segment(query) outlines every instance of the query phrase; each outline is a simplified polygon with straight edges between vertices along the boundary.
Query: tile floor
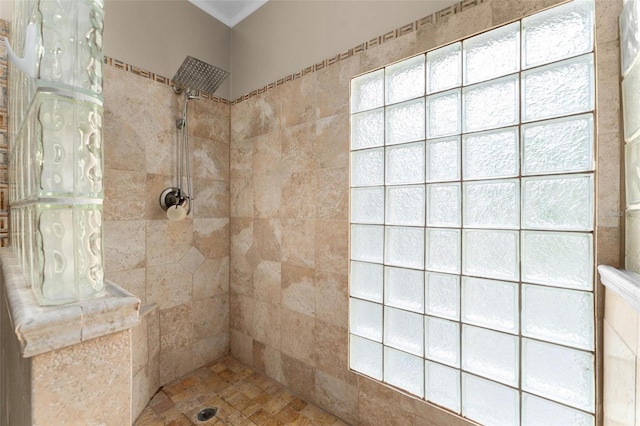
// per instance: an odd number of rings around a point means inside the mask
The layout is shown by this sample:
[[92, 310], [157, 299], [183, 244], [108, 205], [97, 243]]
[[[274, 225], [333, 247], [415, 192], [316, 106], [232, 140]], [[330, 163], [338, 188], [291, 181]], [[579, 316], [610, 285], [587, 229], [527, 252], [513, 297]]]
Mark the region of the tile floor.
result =
[[[155, 395], [136, 421], [134, 426], [144, 426], [221, 425], [245, 426], [280, 425], [345, 425], [347, 424], [327, 412], [295, 396], [281, 385], [232, 358], [226, 357], [209, 366], [200, 368], [189, 375], [163, 386]], [[216, 416], [206, 421], [198, 421], [197, 416], [202, 408], [214, 407], [218, 409]]]

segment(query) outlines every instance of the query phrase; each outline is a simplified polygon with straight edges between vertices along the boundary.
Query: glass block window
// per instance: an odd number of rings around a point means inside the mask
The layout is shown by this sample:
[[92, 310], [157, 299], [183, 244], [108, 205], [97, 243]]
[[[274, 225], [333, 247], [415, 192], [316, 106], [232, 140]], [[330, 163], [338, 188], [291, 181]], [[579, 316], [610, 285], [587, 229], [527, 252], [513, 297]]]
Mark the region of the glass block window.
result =
[[483, 424], [556, 424], [559, 419], [570, 424], [592, 425], [595, 421], [594, 202], [594, 1], [577, 0], [354, 78], [351, 83], [350, 368]]

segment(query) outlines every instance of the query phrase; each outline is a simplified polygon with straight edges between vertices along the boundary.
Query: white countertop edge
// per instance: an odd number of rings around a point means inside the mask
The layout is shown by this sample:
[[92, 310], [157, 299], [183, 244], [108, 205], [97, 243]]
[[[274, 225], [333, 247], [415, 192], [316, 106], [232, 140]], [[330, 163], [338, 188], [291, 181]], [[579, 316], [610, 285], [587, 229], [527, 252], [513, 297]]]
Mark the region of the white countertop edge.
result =
[[599, 265], [598, 270], [602, 284], [606, 287], [620, 296], [637, 311], [640, 312], [640, 275], [630, 271], [616, 268], [606, 265]]

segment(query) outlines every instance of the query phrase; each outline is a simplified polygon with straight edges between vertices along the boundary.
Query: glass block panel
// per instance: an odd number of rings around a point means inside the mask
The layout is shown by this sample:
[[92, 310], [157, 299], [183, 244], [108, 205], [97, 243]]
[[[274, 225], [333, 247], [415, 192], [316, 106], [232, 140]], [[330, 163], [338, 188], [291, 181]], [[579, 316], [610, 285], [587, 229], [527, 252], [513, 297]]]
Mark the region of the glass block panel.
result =
[[425, 264], [427, 270], [440, 272], [459, 273], [460, 269], [460, 230], [454, 229], [426, 229], [426, 257]]
[[384, 382], [390, 384], [420, 397], [424, 397], [424, 368], [423, 359], [385, 346], [384, 351]]
[[593, 413], [595, 406], [595, 391], [594, 354], [586, 352], [524, 338], [522, 342], [522, 382], [521, 386], [523, 390]]
[[522, 20], [523, 32], [523, 68], [544, 64], [589, 52], [593, 49], [594, 29], [594, 6], [592, 0], [579, 0], [538, 13]]
[[351, 259], [378, 263], [382, 263], [383, 255], [384, 226], [360, 225], [351, 225]]
[[351, 223], [359, 223], [384, 224], [384, 187], [364, 187], [362, 188], [351, 188]]
[[518, 123], [519, 117], [518, 105], [519, 93], [519, 79], [518, 74], [463, 88], [463, 128], [465, 133], [513, 125]]
[[350, 332], [359, 336], [374, 340], [378, 342], [382, 342], [383, 332], [383, 314], [382, 305], [353, 298], [350, 298], [349, 317], [349, 322]]
[[386, 187], [386, 223], [394, 225], [424, 226], [425, 220], [425, 189], [424, 185], [416, 185], [412, 186], [408, 186]]
[[594, 350], [594, 331], [593, 327], [594, 309], [593, 293], [545, 287], [533, 285], [523, 285], [523, 316], [522, 334], [526, 336], [588, 350]]
[[632, 141], [625, 144], [625, 153], [624, 157], [625, 161], [625, 177], [626, 199], [626, 205], [629, 206], [640, 203], [640, 136]]
[[378, 109], [357, 114], [351, 116], [351, 149], [358, 149], [381, 146], [384, 145], [384, 108]]
[[384, 301], [385, 305], [391, 306], [411, 311], [422, 313], [424, 312], [424, 272], [422, 271], [401, 268], [385, 267], [384, 271], [385, 275], [385, 286]]
[[594, 416], [535, 396], [523, 392], [522, 397], [522, 426], [548, 426], [553, 424], [562, 425], [589, 426], [595, 426], [595, 421]]
[[389, 265], [420, 269], [424, 268], [424, 228], [395, 227], [385, 227], [386, 234], [385, 243], [385, 263]]
[[424, 142], [418, 142], [416, 143], [404, 144], [396, 146], [391, 146], [386, 149], [386, 184], [392, 184], [421, 183], [425, 181], [425, 149]]
[[352, 334], [350, 336], [350, 368], [378, 380], [382, 380], [383, 376], [383, 348], [382, 344], [371, 341]]
[[567, 233], [522, 231], [522, 280], [528, 282], [590, 291], [593, 287], [593, 243], [591, 234], [583, 233]]
[[466, 135], [462, 137], [463, 161], [464, 166], [463, 175], [465, 180], [507, 177], [517, 176], [519, 171], [519, 152], [518, 131], [516, 127]]
[[518, 231], [464, 230], [463, 235], [463, 274], [467, 275], [510, 280], [517, 280], [519, 277], [519, 272], [518, 263], [519, 259], [518, 252]]
[[351, 80], [351, 113], [354, 113], [379, 107], [384, 106], [384, 68], [355, 78]]
[[519, 70], [520, 54], [520, 22], [515, 22], [465, 40], [463, 44], [464, 84], [471, 84], [510, 74]]
[[525, 122], [589, 111], [594, 108], [594, 76], [593, 55], [589, 54], [561, 62], [530, 70], [522, 73], [523, 96], [522, 103], [522, 121]]
[[425, 101], [423, 97], [419, 99], [386, 107], [386, 144], [388, 145], [414, 141], [425, 139]]
[[468, 374], [462, 372], [462, 415], [481, 424], [488, 425], [502, 425], [506, 426], [519, 424], [520, 415], [519, 400], [520, 400], [518, 391], [503, 385]]
[[460, 103], [461, 93], [459, 89], [457, 89], [435, 95], [428, 96], [426, 100], [427, 106], [427, 137], [428, 139], [458, 134], [460, 133], [461, 124], [460, 109]]
[[350, 294], [351, 296], [376, 302], [382, 303], [383, 299], [383, 265], [362, 262], [352, 261], [350, 275]]
[[624, 137], [625, 141], [628, 141], [638, 134], [640, 127], [640, 100], [638, 94], [640, 91], [640, 64], [635, 64], [630, 70], [622, 82], [622, 94]]
[[468, 277], [462, 277], [462, 321], [467, 323], [510, 333], [518, 333], [519, 301], [518, 283], [490, 280]]
[[460, 330], [458, 322], [454, 322], [426, 316], [425, 319], [425, 358], [440, 362], [455, 367], [459, 367], [460, 361]]
[[532, 229], [581, 230], [593, 230], [593, 175], [588, 175], [580, 175], [522, 179], [522, 227]]
[[519, 228], [519, 190], [520, 182], [516, 179], [504, 180], [469, 182], [463, 183], [463, 198], [464, 202], [463, 223], [465, 227], [496, 228]]
[[384, 345], [393, 347], [400, 350], [419, 356], [423, 356], [424, 344], [423, 315], [409, 312], [385, 306], [384, 311]]
[[426, 178], [427, 182], [435, 182], [457, 180], [460, 178], [460, 157], [459, 153], [460, 147], [460, 137], [458, 137], [429, 140], [426, 145], [427, 149], [426, 158], [427, 163]]
[[455, 320], [459, 319], [460, 295], [460, 276], [427, 272], [425, 276], [426, 295], [425, 296], [425, 313], [427, 314]]
[[360, 151], [353, 151], [351, 154], [351, 186], [372, 186], [384, 184], [384, 148], [371, 149]]
[[593, 153], [594, 129], [592, 113], [579, 116], [564, 118], [523, 125], [522, 129], [523, 147], [522, 174], [527, 175], [594, 170]]
[[456, 87], [461, 85], [461, 43], [457, 42], [432, 51], [427, 53], [427, 92], [428, 94]]
[[420, 55], [386, 67], [386, 103], [389, 104], [415, 98], [419, 96], [423, 96], [425, 92], [425, 55]]
[[427, 185], [427, 226], [440, 226], [459, 227], [461, 214], [460, 185], [459, 183], [452, 183], [450, 184], [435, 184]]
[[625, 75], [629, 68], [634, 62], [640, 49], [640, 28], [637, 26], [640, 21], [640, 5], [635, 1], [625, 1], [622, 13], [619, 20], [620, 32], [621, 60], [621, 65], [622, 75]]
[[517, 386], [519, 377], [518, 369], [519, 361], [519, 337], [470, 326], [462, 325], [462, 369], [512, 386]]
[[459, 414], [461, 409], [460, 380], [460, 371], [456, 369], [448, 367], [429, 361], [425, 361], [425, 379], [426, 387], [425, 398], [429, 401], [453, 411]]

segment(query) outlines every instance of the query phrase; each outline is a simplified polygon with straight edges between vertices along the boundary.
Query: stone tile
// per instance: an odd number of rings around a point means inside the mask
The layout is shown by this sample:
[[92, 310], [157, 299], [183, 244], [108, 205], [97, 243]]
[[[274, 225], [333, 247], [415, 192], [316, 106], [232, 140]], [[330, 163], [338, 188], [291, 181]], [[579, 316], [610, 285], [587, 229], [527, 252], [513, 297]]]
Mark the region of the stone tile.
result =
[[317, 76], [316, 97], [316, 118], [323, 118], [339, 114], [349, 113], [349, 100], [350, 82], [351, 78], [360, 73], [360, 61], [358, 56], [353, 56], [316, 72]]
[[175, 177], [168, 175], [164, 175], [147, 173], [146, 178], [145, 190], [143, 198], [145, 202], [145, 214], [144, 218], [148, 220], [167, 220], [166, 212], [162, 209], [159, 203], [159, 199], [163, 191], [168, 188], [177, 186]]
[[248, 365], [252, 365], [253, 361], [253, 340], [252, 338], [233, 329], [230, 329], [230, 354], [242, 362]]
[[140, 325], [131, 328], [132, 354], [132, 373], [134, 376], [140, 372], [148, 363], [149, 357], [149, 346], [147, 317], [146, 316], [141, 319]]
[[193, 228], [191, 219], [186, 219], [178, 222], [171, 222], [167, 220], [146, 221], [146, 228], [147, 254], [147, 265], [152, 266], [170, 263], [179, 263], [182, 258], [187, 254], [192, 247], [193, 236], [192, 231]]
[[231, 180], [242, 179], [250, 179], [253, 174], [254, 141], [251, 139], [246, 139], [242, 140], [235, 140], [230, 146], [230, 176]]
[[252, 179], [232, 179], [230, 185], [230, 218], [242, 218], [246, 217], [249, 218], [253, 217], [254, 209], [254, 187]]
[[624, 260], [620, 249], [620, 228], [616, 227], [598, 227], [596, 231], [597, 235], [597, 265], [601, 264], [613, 266], [617, 268], [621, 266]]
[[207, 258], [212, 258], [223, 257], [229, 255], [229, 219], [196, 219], [193, 220], [193, 245]]
[[349, 129], [350, 123], [350, 117], [348, 113], [338, 115], [316, 120], [316, 139], [317, 159], [316, 168], [349, 168], [349, 143], [350, 133]]
[[[362, 376], [358, 376], [358, 396], [359, 424], [372, 426], [381, 424], [402, 426], [412, 424], [414, 419], [414, 400], [411, 398], [387, 387], [380, 383]], [[379, 407], [386, 407], [381, 411]]]
[[343, 419], [353, 424], [357, 424], [358, 412], [358, 392], [357, 387], [353, 384], [347, 383], [337, 378], [316, 369], [315, 384], [316, 401], [318, 405], [334, 413]]
[[348, 220], [349, 190], [349, 172], [348, 168], [338, 168], [336, 169], [319, 169], [316, 173], [316, 200], [317, 218], [322, 219], [339, 219]]
[[404, 58], [416, 52], [416, 33], [415, 31], [397, 38], [395, 38], [373, 48], [362, 52], [360, 56], [360, 71], [364, 72], [376, 69]]
[[282, 308], [281, 331], [282, 329], [282, 352], [307, 364], [313, 366], [315, 362], [314, 356], [315, 338], [314, 334], [315, 322], [314, 318], [288, 309]]
[[285, 128], [315, 120], [316, 77], [316, 73], [310, 73], [301, 78], [292, 81], [282, 86], [282, 127]]
[[283, 219], [282, 248], [282, 261], [301, 266], [314, 268], [315, 264], [315, 254], [316, 232], [314, 220], [294, 219]]
[[122, 271], [109, 272], [105, 274], [105, 279], [109, 280], [113, 282], [135, 295], [141, 299], [141, 306], [146, 305], [146, 285], [145, 278], [146, 272], [145, 268], [139, 268], [130, 270]]
[[621, 338], [626, 345], [636, 351], [638, 340], [638, 313], [618, 295], [607, 288], [605, 294], [605, 319]]
[[282, 356], [282, 367], [284, 379], [282, 383], [296, 394], [309, 401], [315, 401], [315, 369], [310, 365], [295, 358], [293, 358], [283, 353]]
[[181, 266], [188, 272], [193, 274], [200, 266], [204, 262], [205, 258], [195, 247], [191, 247], [185, 255], [180, 261]]
[[339, 327], [348, 328], [348, 275], [344, 274], [320, 271], [316, 271], [314, 276], [315, 284], [315, 295], [316, 319], [324, 321]]
[[316, 171], [312, 169], [302, 172], [293, 172], [283, 183], [281, 191], [282, 195], [281, 217], [286, 218], [290, 218], [311, 219], [316, 217]]
[[218, 297], [229, 293], [229, 256], [207, 259], [203, 261], [193, 275], [193, 299], [196, 300], [208, 297]]
[[231, 255], [230, 272], [230, 291], [250, 296], [253, 296], [253, 269], [246, 255]]
[[195, 102], [189, 102], [189, 121], [188, 125], [189, 133], [197, 137], [208, 139], [217, 143], [224, 143], [228, 144], [230, 139], [230, 130], [229, 126], [230, 114], [230, 106], [207, 99], [202, 98]]
[[194, 198], [192, 210], [192, 217], [197, 218], [228, 218], [230, 209], [230, 193], [229, 182], [204, 178], [194, 179], [192, 184], [193, 188], [193, 196]]
[[598, 226], [611, 227], [619, 227], [624, 217], [624, 213], [621, 207], [620, 199], [625, 196], [621, 193], [621, 179], [624, 179], [623, 172], [620, 167], [621, 161], [621, 147], [622, 141], [619, 137], [619, 134], [600, 134], [598, 138], [598, 167], [596, 171], [598, 180], [597, 193], [597, 212]]
[[316, 239], [315, 251], [316, 263], [316, 269], [321, 270], [342, 273], [347, 273], [348, 245], [348, 222], [335, 220], [317, 220], [315, 229]]
[[315, 302], [314, 270], [309, 268], [299, 266], [287, 263], [282, 263], [282, 279], [281, 283], [282, 301], [283, 307], [309, 316], [315, 316]]
[[230, 294], [230, 310], [229, 314], [230, 324], [230, 328], [238, 331], [247, 335], [253, 336], [254, 332], [254, 319], [253, 315], [255, 310], [255, 302], [253, 298], [232, 292]]
[[174, 351], [160, 354], [159, 362], [160, 382], [163, 383], [168, 383], [192, 371], [193, 371], [193, 350], [191, 345], [186, 345]]
[[199, 137], [189, 137], [190, 151], [190, 164], [194, 181], [201, 179], [211, 179], [216, 180], [229, 181], [230, 161], [230, 146], [228, 142], [218, 142]]
[[201, 339], [229, 330], [229, 294], [226, 293], [215, 297], [207, 298], [193, 301], [193, 333], [194, 339]]
[[281, 96], [274, 91], [270, 91], [235, 105], [231, 109], [231, 142], [232, 146], [236, 141], [241, 141], [248, 138], [268, 133], [280, 127]]
[[255, 241], [256, 247], [261, 259], [278, 262], [280, 262], [282, 257], [282, 242], [283, 232], [281, 220], [277, 219], [255, 219], [253, 223], [253, 241]]
[[145, 197], [133, 196], [131, 194], [146, 194], [146, 172], [128, 171], [109, 169], [105, 169], [104, 176], [104, 189], [103, 220], [134, 220], [145, 216]]
[[145, 256], [146, 250], [145, 227], [145, 222], [141, 220], [134, 221], [103, 221], [104, 254], [105, 264], [105, 273], [128, 270], [140, 268], [144, 268], [146, 264], [146, 260]]
[[253, 350], [253, 364], [257, 371], [259, 371], [274, 379], [282, 383], [284, 380], [284, 376], [282, 368], [282, 360], [280, 351], [258, 341], [254, 341]]
[[197, 368], [206, 365], [228, 353], [229, 349], [229, 330], [201, 339], [195, 340], [193, 346], [193, 358], [194, 368]]
[[253, 321], [253, 336], [255, 340], [275, 348], [280, 348], [281, 344], [281, 308], [264, 302], [256, 301], [254, 304]]
[[444, 424], [452, 426], [469, 426], [477, 424], [456, 415], [455, 415], [448, 411], [421, 400], [416, 399], [414, 400], [415, 406], [415, 424], [423, 424], [428, 426]]
[[269, 303], [274, 306], [279, 306], [281, 302], [281, 262], [265, 261], [261, 261], [257, 266], [253, 274], [253, 295], [256, 300]]
[[281, 133], [278, 131], [260, 137], [255, 139], [254, 149], [255, 149], [252, 178], [254, 189], [254, 216], [262, 218], [277, 217], [280, 212], [282, 202], [281, 195], [281, 189], [282, 184], [289, 174], [286, 168], [282, 167], [281, 141], [282, 137]]
[[193, 339], [192, 314], [192, 309], [191, 304], [184, 304], [165, 310], [160, 310], [160, 351], [161, 355], [167, 353], [175, 351], [185, 346], [190, 346]]
[[348, 329], [336, 326], [316, 319], [314, 334], [315, 338], [314, 356], [316, 369], [339, 379], [352, 385], [356, 385], [356, 376], [349, 371], [348, 346], [349, 338]]
[[604, 393], [603, 410], [605, 424], [631, 425], [635, 423], [636, 401], [636, 369], [637, 359], [624, 341], [606, 321], [604, 327], [604, 341], [603, 360], [605, 373], [603, 381]]
[[622, 12], [622, 8], [623, 2], [600, 0], [595, 1], [596, 21], [596, 40], [598, 47], [603, 43], [619, 39], [619, 32], [618, 19]]
[[281, 166], [284, 166], [289, 173], [303, 172], [314, 169], [316, 161], [316, 125], [314, 120], [290, 127], [285, 129], [282, 133], [281, 146], [280, 144], [282, 161]]
[[163, 265], [151, 266], [146, 269], [146, 280], [147, 284], [146, 295], [146, 300], [148, 304], [157, 303], [160, 309], [166, 309], [191, 302], [192, 294], [192, 275], [186, 271], [178, 264], [161, 264]]
[[148, 331], [148, 346], [149, 356], [150, 360], [160, 352], [160, 318], [159, 309], [155, 308], [147, 314]]
[[[519, 19], [527, 15], [563, 2], [560, 0], [540, 0], [528, 2], [524, 2], [516, 0], [498, 0], [490, 3], [490, 5], [493, 11], [493, 26], [501, 25], [514, 20]], [[474, 13], [477, 7], [477, 6], [471, 9], [472, 13]], [[485, 28], [488, 28], [492, 25], [489, 25]]]

